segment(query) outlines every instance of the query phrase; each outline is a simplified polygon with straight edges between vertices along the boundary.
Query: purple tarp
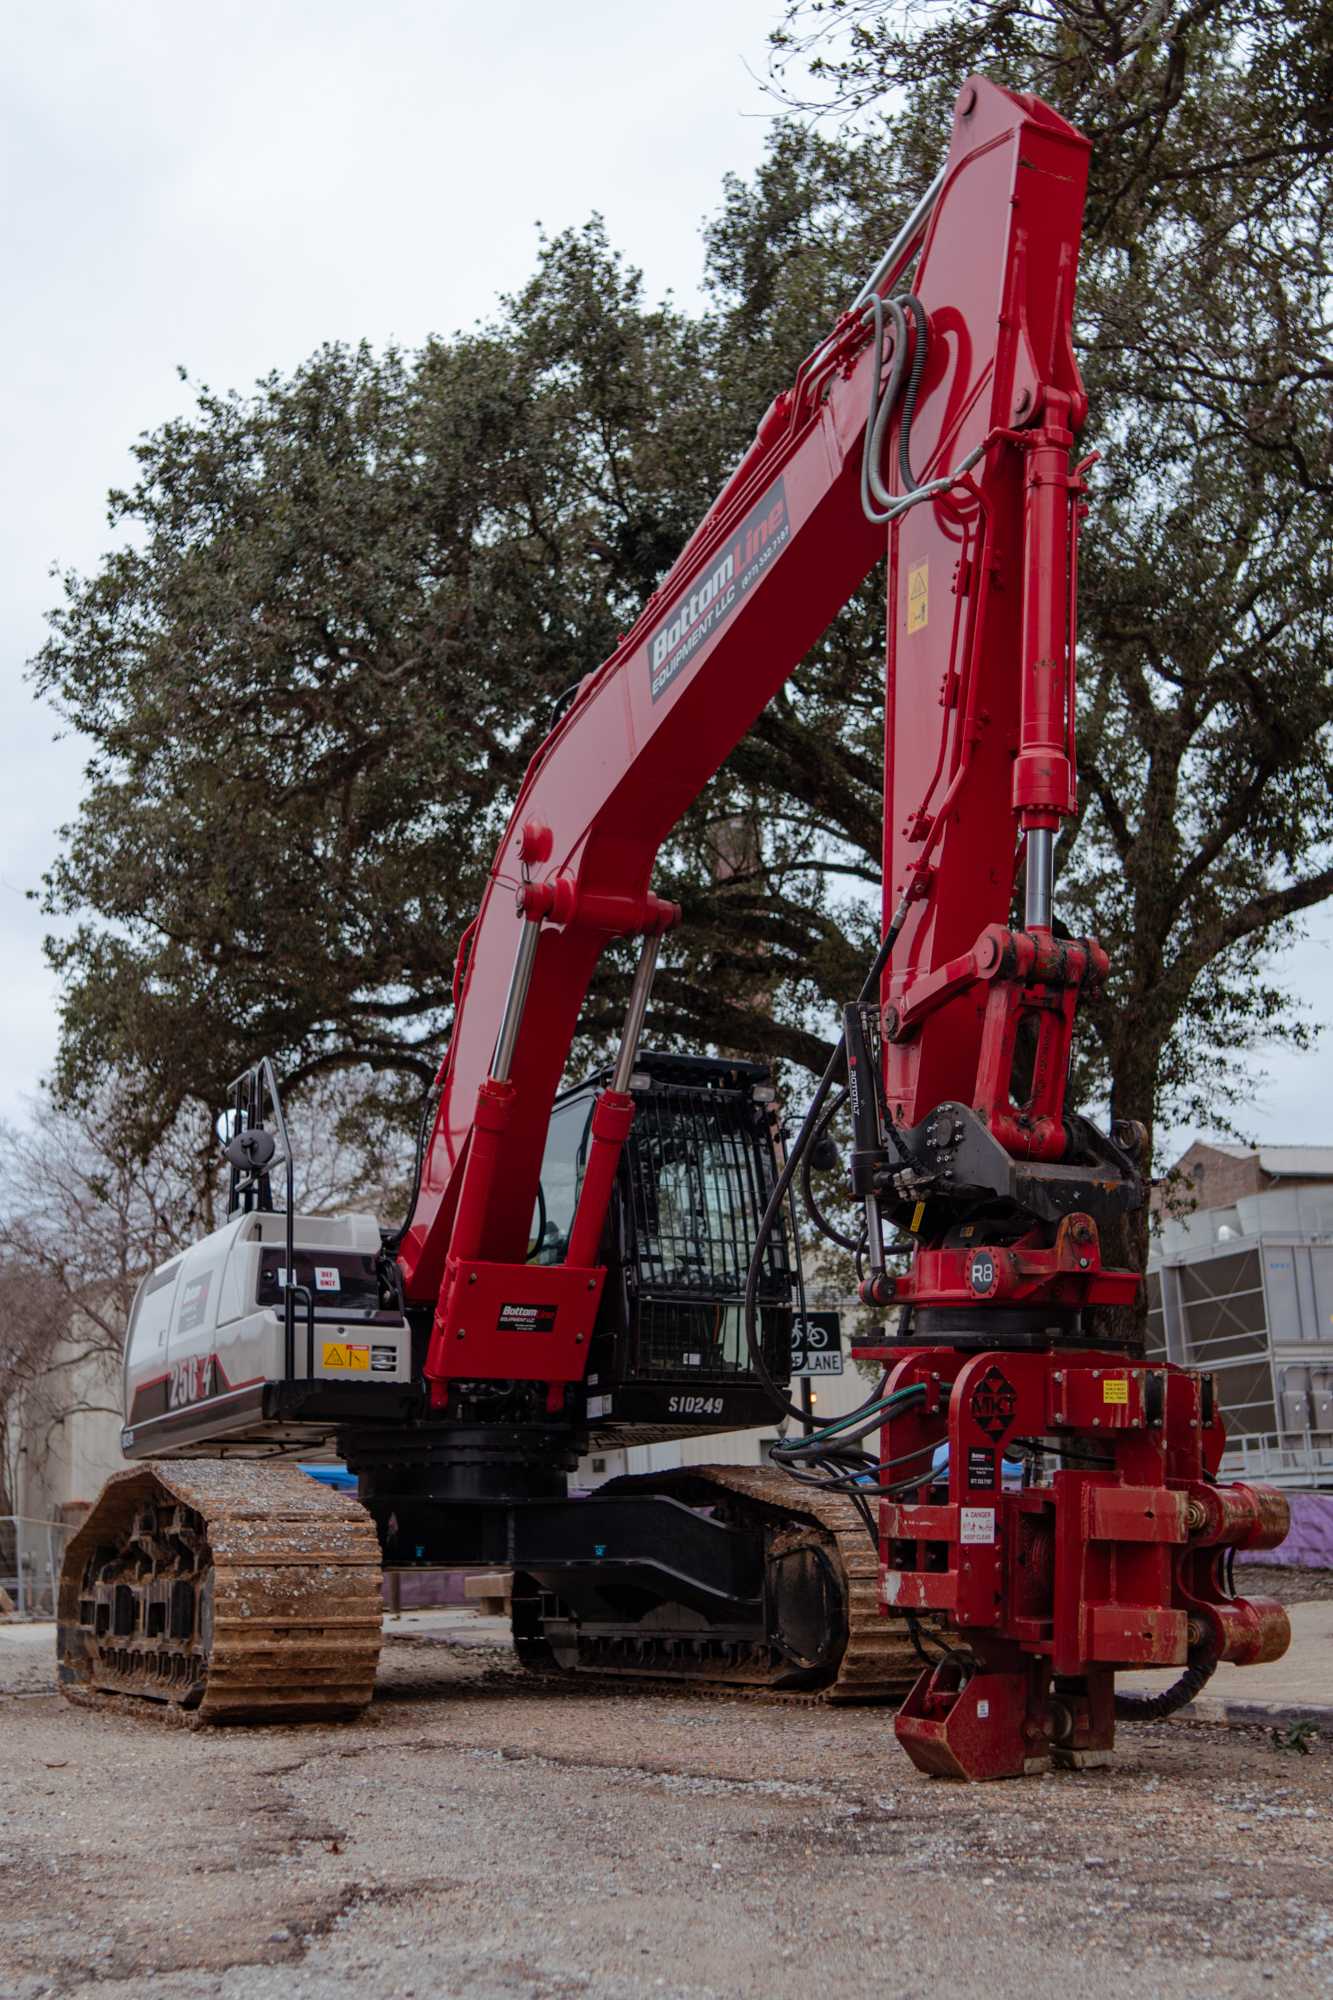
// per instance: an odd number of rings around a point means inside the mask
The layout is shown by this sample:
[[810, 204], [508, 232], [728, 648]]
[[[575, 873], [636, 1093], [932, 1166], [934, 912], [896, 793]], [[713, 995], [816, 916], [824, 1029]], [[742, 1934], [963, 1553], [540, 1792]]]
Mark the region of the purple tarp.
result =
[[1333, 1569], [1333, 1493], [1315, 1492], [1291, 1492], [1287, 1495], [1291, 1508], [1291, 1528], [1286, 1540], [1275, 1550], [1242, 1554], [1240, 1560], [1262, 1564], [1308, 1568]]

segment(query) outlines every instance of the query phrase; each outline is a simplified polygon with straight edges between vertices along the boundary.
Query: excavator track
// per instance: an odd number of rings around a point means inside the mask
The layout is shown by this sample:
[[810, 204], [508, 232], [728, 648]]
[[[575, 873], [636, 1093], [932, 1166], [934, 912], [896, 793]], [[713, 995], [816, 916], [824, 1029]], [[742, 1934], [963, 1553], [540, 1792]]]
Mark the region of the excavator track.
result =
[[130, 1701], [192, 1724], [343, 1719], [359, 1713], [371, 1700], [381, 1641], [381, 1555], [372, 1520], [351, 1496], [323, 1486], [289, 1463], [203, 1460], [147, 1462], [113, 1476], [68, 1546], [60, 1580], [57, 1675], [63, 1692], [74, 1701]]
[[723, 1466], [691, 1467], [609, 1483], [603, 1491], [659, 1492], [696, 1506], [715, 1501], [768, 1536], [770, 1552], [782, 1558], [806, 1548], [818, 1551], [834, 1572], [845, 1639], [834, 1661], [826, 1655], [816, 1668], [801, 1667], [775, 1640], [740, 1642], [730, 1647], [709, 1642], [704, 1632], [646, 1623], [628, 1640], [600, 1643], [595, 1628], [580, 1637], [577, 1661], [570, 1663], [568, 1646], [552, 1645], [543, 1629], [535, 1598], [516, 1595], [513, 1614], [516, 1651], [521, 1661], [533, 1669], [665, 1682], [766, 1696], [775, 1693], [832, 1703], [895, 1703], [903, 1699], [922, 1669], [922, 1659], [907, 1622], [880, 1609], [878, 1558], [860, 1513], [852, 1501], [799, 1487], [779, 1470]]

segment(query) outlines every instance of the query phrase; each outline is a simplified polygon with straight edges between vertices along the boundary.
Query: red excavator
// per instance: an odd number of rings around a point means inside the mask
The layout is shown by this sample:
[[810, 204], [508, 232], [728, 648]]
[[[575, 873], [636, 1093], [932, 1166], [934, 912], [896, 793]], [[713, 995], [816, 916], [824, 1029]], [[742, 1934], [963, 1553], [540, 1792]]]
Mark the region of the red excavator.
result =
[[[511, 1567], [518, 1656], [538, 1669], [901, 1701], [898, 1738], [925, 1771], [989, 1778], [1107, 1758], [1117, 1712], [1166, 1713], [1220, 1661], [1268, 1660], [1288, 1643], [1283, 1611], [1230, 1590], [1233, 1555], [1281, 1540], [1286, 1503], [1272, 1490], [1216, 1483], [1223, 1435], [1210, 1376], [1149, 1361], [1124, 1327], [1140, 1276], [1103, 1263], [1103, 1234], [1144, 1201], [1139, 1127], [1101, 1128], [1065, 1104], [1076, 1008], [1107, 976], [1105, 953], [1053, 921], [1053, 845], [1075, 806], [1075, 622], [1078, 532], [1090, 459], [1074, 456], [1086, 408], [1071, 333], [1088, 146], [1045, 104], [975, 77], [959, 94], [947, 162], [857, 296], [768, 411], [744, 459], [613, 657], [582, 682], [533, 759], [456, 966], [453, 1037], [425, 1113], [407, 1221], [296, 1214], [290, 1143], [270, 1062], [240, 1078], [222, 1128], [232, 1181], [228, 1224], [143, 1280], [128, 1329], [124, 1450], [137, 1463], [111, 1481], [69, 1546], [60, 1595], [59, 1676], [75, 1699], [154, 1701], [204, 1721], [355, 1713], [369, 1698], [378, 1656], [382, 1567]], [[679, 817], [888, 549], [883, 938], [796, 1137], [783, 1156], [768, 1071], [750, 1062], [640, 1050], [656, 959], [680, 912], [651, 888], [655, 856]], [[860, 1352], [883, 1376], [859, 1411], [819, 1427], [788, 1396], [789, 1341], [803, 1280], [790, 1206], [846, 1104], [860, 1239], [811, 1211], [863, 1261], [862, 1298], [887, 1324]], [[568, 1474], [587, 1450], [725, 1431], [784, 1420], [763, 1467], [693, 1467], [570, 1493]], [[560, 1088], [591, 974], [611, 940], [641, 940], [619, 1052], [610, 1069]], [[294, 1460], [332, 1449], [358, 1478], [356, 1499], [313, 1482]], [[1183, 1669], [1161, 1698], [1116, 1697], [1117, 1669]]]

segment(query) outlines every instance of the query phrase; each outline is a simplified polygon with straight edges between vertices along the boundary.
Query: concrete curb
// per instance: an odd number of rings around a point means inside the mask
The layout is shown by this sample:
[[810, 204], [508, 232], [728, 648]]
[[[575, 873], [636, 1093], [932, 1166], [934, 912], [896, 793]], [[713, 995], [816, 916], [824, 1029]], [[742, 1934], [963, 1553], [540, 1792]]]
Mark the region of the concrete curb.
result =
[[1268, 1726], [1273, 1727], [1291, 1727], [1310, 1722], [1333, 1740], [1333, 1705], [1313, 1703], [1246, 1702], [1229, 1700], [1216, 1696], [1201, 1695], [1178, 1712], [1173, 1719], [1236, 1727]]

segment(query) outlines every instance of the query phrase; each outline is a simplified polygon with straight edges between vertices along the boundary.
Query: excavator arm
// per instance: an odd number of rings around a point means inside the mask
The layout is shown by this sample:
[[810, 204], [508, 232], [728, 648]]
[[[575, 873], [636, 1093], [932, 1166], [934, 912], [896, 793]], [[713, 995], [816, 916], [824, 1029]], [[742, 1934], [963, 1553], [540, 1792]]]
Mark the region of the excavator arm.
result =
[[[534, 757], [498, 851], [459, 981], [455, 1022], [413, 1212], [398, 1251], [407, 1300], [436, 1306], [426, 1373], [441, 1404], [450, 1378], [578, 1379], [600, 1284], [595, 1253], [617, 1153], [632, 1114], [624, 1088], [604, 1093], [567, 1263], [535, 1272], [524, 1261], [549, 1116], [594, 966], [612, 937], [658, 935], [676, 916], [649, 888], [660, 844], [888, 547], [888, 676], [885, 823], [885, 904], [911, 903], [884, 995], [890, 1002], [1008, 918], [1020, 830], [1051, 830], [1073, 806], [1070, 443], [1086, 408], [1070, 341], [1087, 142], [1044, 104], [976, 78], [960, 94], [946, 166], [868, 285], [766, 413], [752, 447], [615, 654], [591, 676]], [[889, 1077], [898, 1116], [910, 1123], [941, 1093], [971, 1102], [984, 1027], [973, 998], [945, 995]], [[914, 305], [906, 316], [894, 293], [915, 258]], [[654, 946], [636, 986], [640, 1017]]]

